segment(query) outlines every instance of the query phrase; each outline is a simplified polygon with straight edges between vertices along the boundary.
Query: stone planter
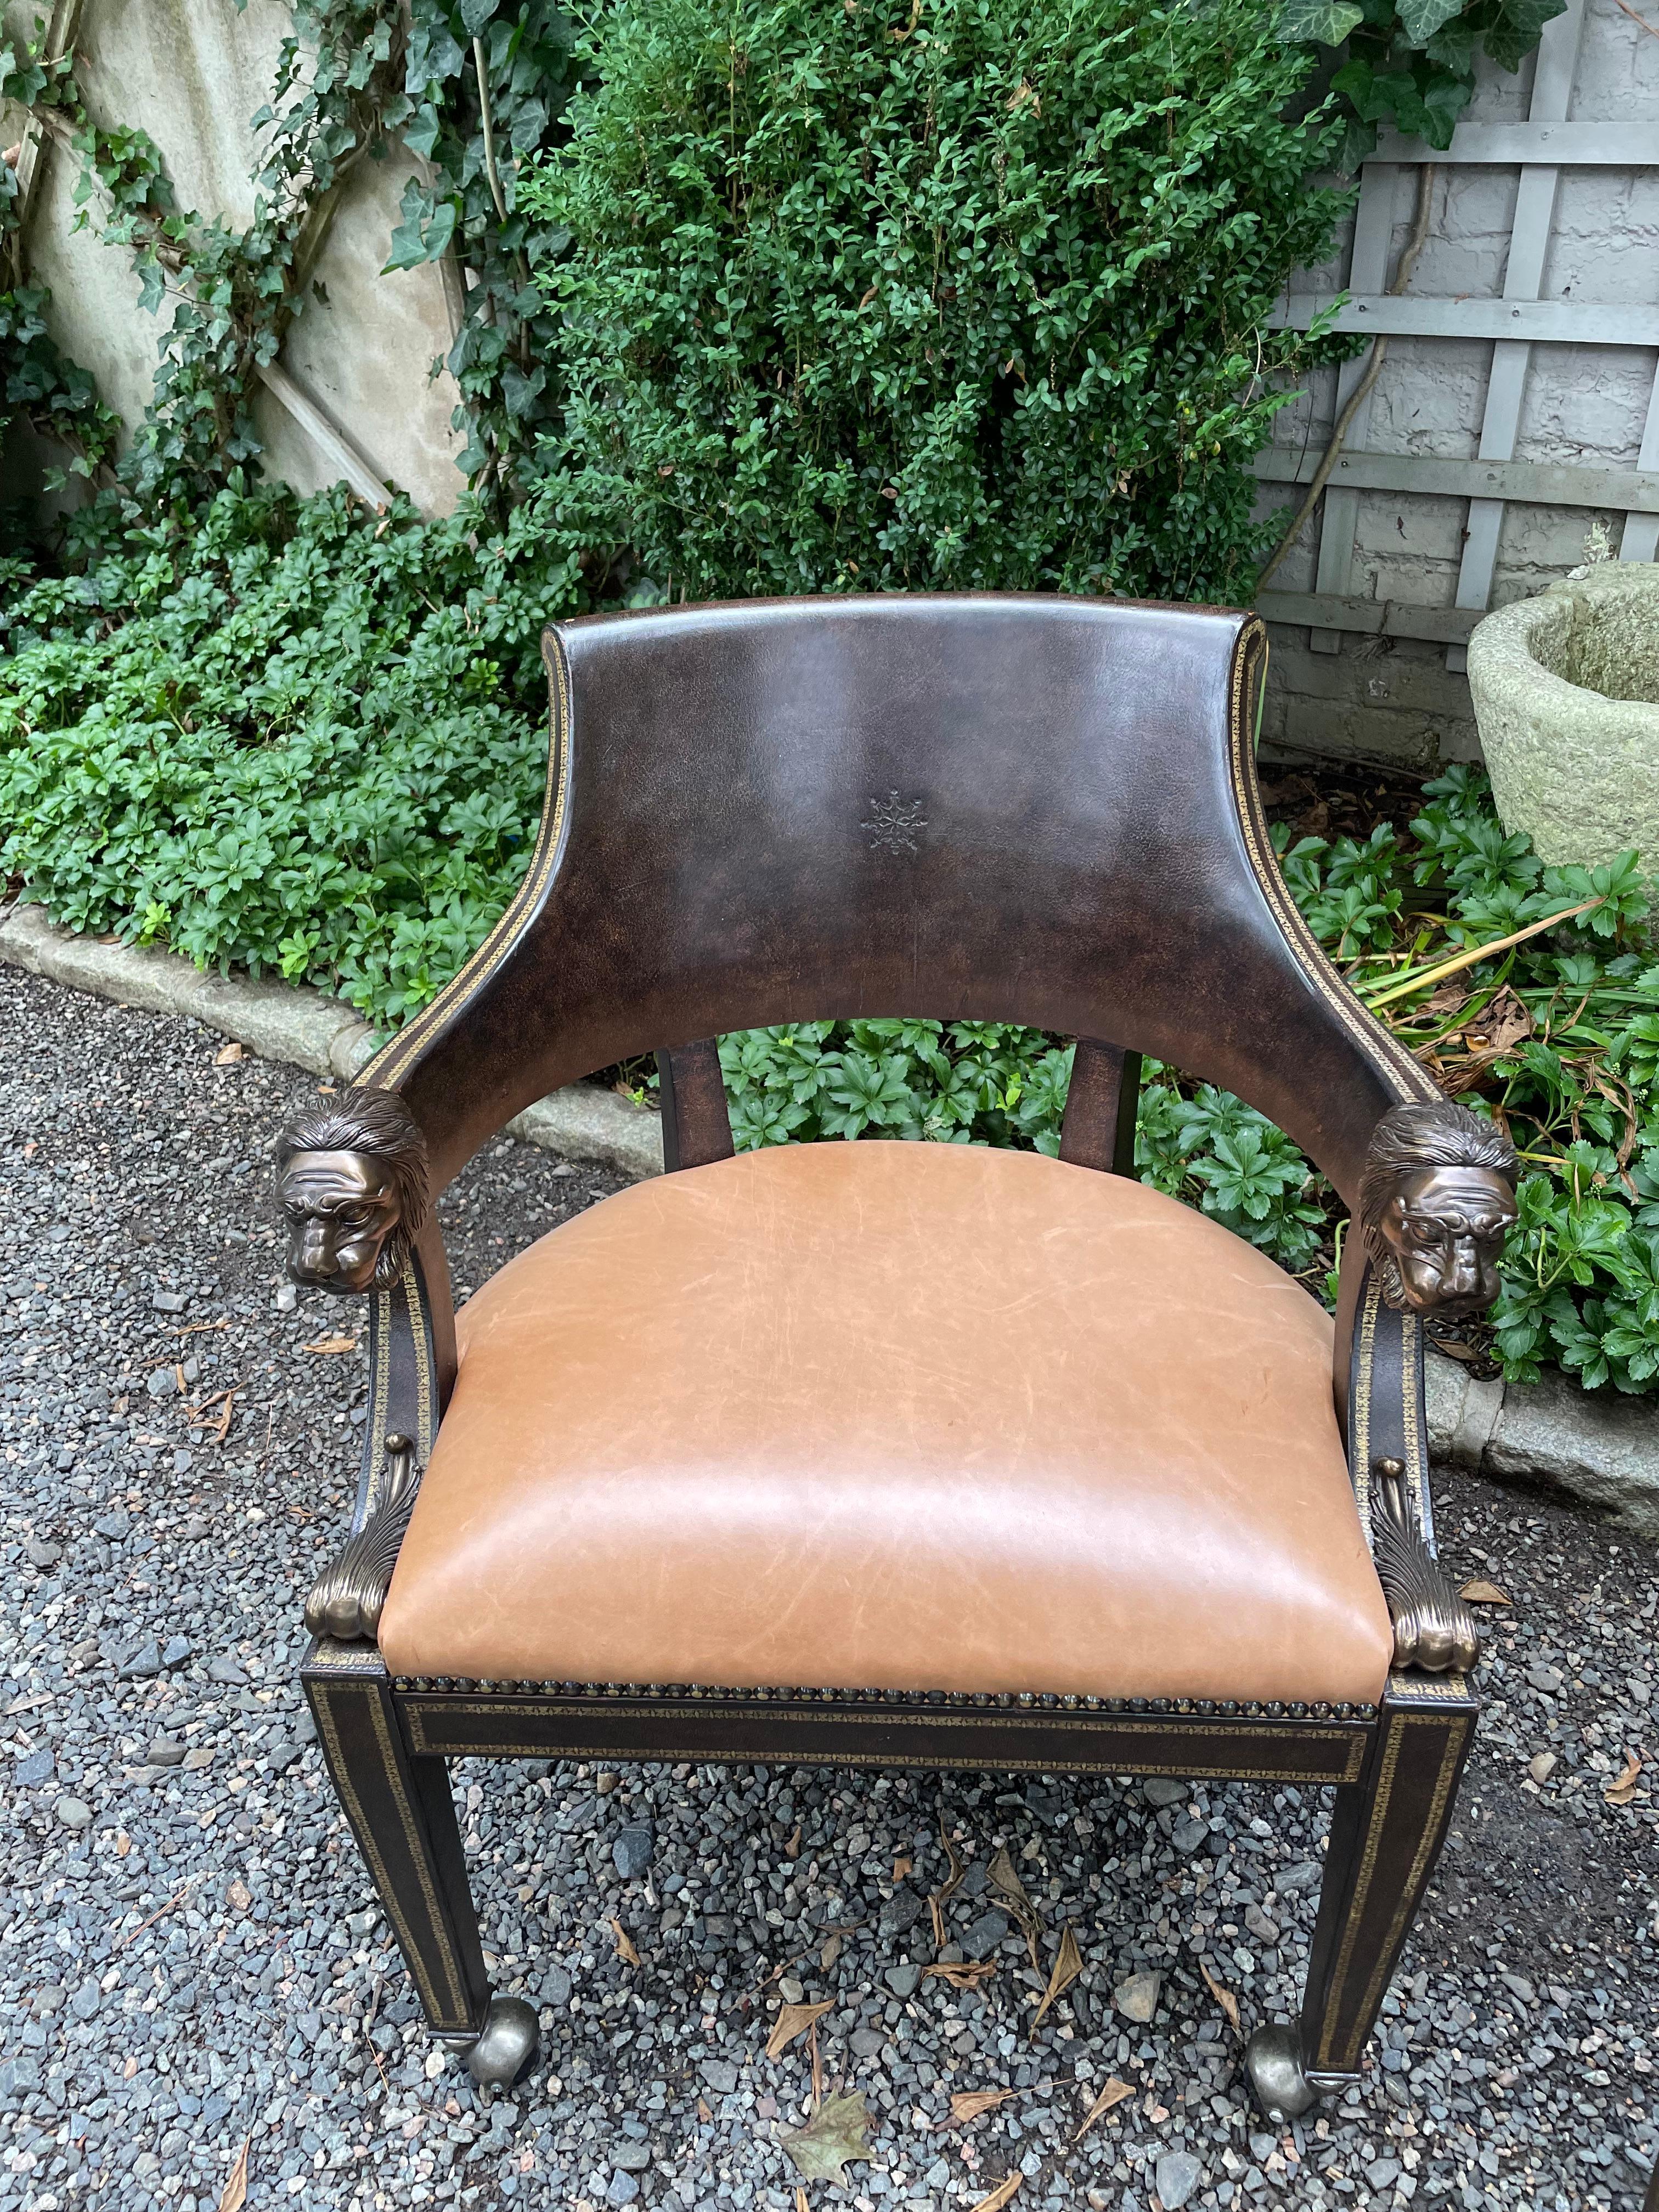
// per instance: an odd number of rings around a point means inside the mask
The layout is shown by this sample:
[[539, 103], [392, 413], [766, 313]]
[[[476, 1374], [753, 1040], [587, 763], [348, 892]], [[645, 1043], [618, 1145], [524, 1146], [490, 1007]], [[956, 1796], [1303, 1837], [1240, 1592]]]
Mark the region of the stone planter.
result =
[[1576, 571], [1535, 597], [1495, 611], [1479, 623], [1468, 644], [1468, 672], [1480, 736], [1499, 816], [1509, 831], [1526, 833], [1549, 865], [1595, 864], [1633, 846], [1649, 872], [1659, 871], [1659, 563], [1607, 562]]

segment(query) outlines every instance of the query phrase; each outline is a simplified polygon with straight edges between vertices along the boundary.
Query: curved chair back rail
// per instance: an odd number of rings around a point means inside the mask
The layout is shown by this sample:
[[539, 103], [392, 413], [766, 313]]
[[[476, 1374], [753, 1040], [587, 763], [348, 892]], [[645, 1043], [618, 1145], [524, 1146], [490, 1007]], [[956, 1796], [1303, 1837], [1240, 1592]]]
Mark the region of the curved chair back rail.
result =
[[1286, 1128], [1352, 1200], [1372, 1127], [1390, 1103], [1436, 1095], [1422, 1072], [1357, 1005], [1301, 925], [1279, 877], [1257, 799], [1250, 740], [1262, 634], [1253, 617], [1165, 606], [1034, 596], [917, 595], [748, 603], [583, 618], [546, 633], [552, 706], [548, 795], [540, 838], [525, 884], [480, 960], [378, 1057], [362, 1080], [400, 1090], [427, 1134], [437, 1188], [511, 1116], [553, 1088], [618, 1059], [735, 1030], [801, 1019], [908, 1015], [1016, 1022], [1150, 1053], [1237, 1092]]

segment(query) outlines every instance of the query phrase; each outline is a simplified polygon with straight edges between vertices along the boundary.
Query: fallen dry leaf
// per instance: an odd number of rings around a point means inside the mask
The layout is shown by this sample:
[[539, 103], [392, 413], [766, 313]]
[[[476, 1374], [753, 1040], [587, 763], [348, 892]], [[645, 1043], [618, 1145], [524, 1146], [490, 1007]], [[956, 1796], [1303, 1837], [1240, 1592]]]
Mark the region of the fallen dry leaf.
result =
[[1237, 1996], [1218, 1982], [1212, 1973], [1206, 1962], [1200, 1959], [1200, 1971], [1206, 1986], [1218, 2004], [1235, 2033], [1243, 2035], [1238, 2001]]
[[805, 2190], [797, 2185], [795, 2191], [795, 2212], [810, 2212], [809, 2202]]
[[639, 1966], [641, 1962], [636, 1949], [617, 1916], [612, 1916], [609, 1922], [616, 1940], [616, 1956], [626, 1965]]
[[999, 1848], [989, 1863], [988, 1875], [989, 1884], [1010, 1904], [1028, 1912], [1035, 1911], [1030, 1899], [1014, 1866], [1007, 1849], [1006, 1845]]
[[1058, 1952], [1045, 1993], [1032, 2020], [1030, 2034], [1034, 2040], [1040, 2023], [1060, 1995], [1077, 1979], [1083, 1971], [1083, 1963], [1071, 1924], [1067, 1923], [1063, 1929]]
[[301, 1347], [307, 1352], [319, 1354], [337, 1354], [356, 1350], [358, 1340], [356, 1337], [337, 1334], [318, 1340]]
[[862, 2093], [854, 2091], [825, 2100], [802, 2129], [781, 2131], [778, 2140], [793, 2164], [807, 2180], [844, 2181], [844, 2165], [867, 2157], [868, 2116]]
[[923, 1969], [924, 1978], [935, 1977], [944, 1979], [948, 1986], [960, 1990], [975, 1989], [996, 1972], [996, 1965], [993, 1960], [977, 1962], [936, 1963]]
[[1073, 2139], [1074, 2143], [1079, 2141], [1101, 2118], [1135, 2094], [1132, 2086], [1114, 2076], [1108, 2081], [1094, 2100]]
[[244, 1048], [240, 1043], [233, 1042], [223, 1047], [215, 1056], [215, 1066], [225, 1066], [236, 1063], [244, 1057]]
[[794, 2041], [805, 2033], [815, 2021], [832, 2008], [833, 2000], [808, 2003], [787, 2004], [782, 2007], [773, 2026], [765, 2047], [768, 2057], [776, 2058]]
[[1638, 1780], [1643, 1770], [1643, 1761], [1634, 1750], [1626, 1750], [1625, 1765], [1612, 1784], [1604, 1792], [1604, 1802], [1620, 1807], [1632, 1802], [1635, 1795]]
[[1025, 1938], [1033, 1969], [1039, 1967], [1038, 1942], [1041, 1932], [1041, 1921], [1006, 1847], [1002, 1845], [994, 1855], [988, 1869], [988, 1883], [1006, 1906]]
[[1505, 985], [1496, 995], [1480, 1018], [1479, 1027], [1485, 1037], [1485, 1049], [1495, 1056], [1510, 1051], [1533, 1034], [1534, 1027], [1533, 1017], [1510, 986]]
[[1419, 1011], [1422, 1014], [1430, 1014], [1438, 1017], [1455, 1014], [1474, 994], [1466, 980], [1459, 976], [1455, 976], [1438, 985]]
[[219, 2201], [218, 2212], [240, 2212], [246, 2198], [251, 2137], [245, 2139]]
[[792, 1834], [784, 1845], [784, 1855], [792, 1861], [799, 1858], [802, 1845], [803, 1831], [801, 1823], [798, 1822]]
[[906, 1878], [913, 1871], [914, 1861], [910, 1856], [902, 1856], [895, 1858], [892, 1869], [891, 1880], [896, 1884]]
[[973, 2208], [973, 2212], [1002, 2212], [1002, 2208], [1007, 2206], [1021, 2186], [1023, 2177], [1018, 2170]]
[[1510, 1607], [1513, 1601], [1501, 1588], [1490, 1581], [1475, 1577], [1462, 1586], [1459, 1595], [1470, 1602]]
[[948, 1901], [964, 1878], [967, 1869], [967, 1859], [958, 1850], [946, 1829], [942, 1813], [939, 1819], [939, 1838], [950, 1865], [949, 1877], [935, 1893], [940, 1904]]
[[953, 2123], [961, 2124], [969, 2122], [1022, 2093], [1015, 2089], [1001, 2089], [958, 2093], [951, 2097], [951, 2117]]

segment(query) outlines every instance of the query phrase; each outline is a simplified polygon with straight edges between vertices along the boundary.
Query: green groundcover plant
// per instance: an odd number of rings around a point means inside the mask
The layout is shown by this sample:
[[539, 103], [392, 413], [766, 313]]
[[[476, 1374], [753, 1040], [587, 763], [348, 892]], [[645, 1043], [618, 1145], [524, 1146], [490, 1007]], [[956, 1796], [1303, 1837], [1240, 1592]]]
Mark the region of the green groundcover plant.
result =
[[[228, 490], [195, 532], [138, 532], [77, 573], [33, 582], [14, 570], [0, 646], [0, 868], [71, 927], [173, 945], [202, 962], [314, 981], [392, 1028], [440, 988], [502, 908], [521, 872], [538, 809], [546, 745], [534, 637], [543, 613], [587, 604], [581, 558], [532, 507], [493, 537], [471, 513], [424, 525], [405, 510], [365, 520], [342, 492], [309, 500]], [[1321, 941], [1382, 1012], [1452, 1091], [1505, 1119], [1522, 1154], [1522, 1221], [1508, 1251], [1495, 1347], [1510, 1376], [1529, 1377], [1547, 1358], [1628, 1391], [1659, 1388], [1659, 969], [1639, 934], [1647, 903], [1630, 860], [1590, 872], [1543, 868], [1524, 839], [1505, 836], [1479, 774], [1457, 768], [1428, 787], [1420, 815], [1360, 839], [1279, 836], [1290, 885]], [[722, 1049], [739, 1144], [874, 1134], [1056, 1148], [1071, 1060], [1066, 1042], [1002, 1025], [908, 1020], [772, 1030], [726, 1039]], [[1149, 1064], [1136, 1146], [1141, 1174], [1204, 1208], [1324, 1291], [1341, 1208], [1284, 1133], [1238, 1099]], [[1585, 909], [1435, 981], [1436, 966], [1577, 907]]]
[[[1308, 342], [1262, 326], [1286, 275], [1319, 253], [1340, 202], [1314, 181], [1335, 125], [1289, 118], [1311, 63], [1254, 0], [1063, 7], [1058, 2], [659, 0], [610, 14], [572, 60], [568, 145], [538, 166], [534, 84], [514, 92], [521, 229], [501, 229], [491, 296], [541, 380], [533, 394], [489, 385], [498, 460], [509, 416], [541, 436], [534, 463], [469, 495], [447, 521], [250, 486], [225, 439], [150, 501], [111, 486], [71, 522], [52, 562], [0, 556], [0, 868], [63, 922], [331, 988], [388, 1030], [433, 996], [502, 910], [532, 838], [545, 744], [536, 635], [543, 620], [601, 605], [746, 592], [986, 585], [1249, 600], [1261, 542], [1249, 464]], [[1498, 823], [1480, 780], [1459, 770], [1429, 788], [1420, 816], [1360, 840], [1285, 839], [1285, 873], [1321, 941], [1452, 1090], [1508, 1121], [1527, 1167], [1494, 1344], [1510, 1375], [1559, 1359], [1594, 1385], [1659, 1389], [1659, 969], [1638, 933], [1646, 907], [1632, 866], [1551, 872]], [[1002, 1026], [901, 1020], [763, 1031], [722, 1045], [738, 1142], [872, 1134], [1055, 1147], [1071, 1062], [1066, 1041]], [[1139, 1125], [1139, 1170], [1327, 1290], [1341, 1208], [1286, 1137], [1238, 1099], [1149, 1066]], [[16, 294], [29, 396], [99, 477], [116, 434], [89, 384], [49, 351], [35, 299]], [[495, 77], [520, 68], [514, 30], [478, 0], [439, 45], [431, 0], [417, 0], [408, 67], [425, 88], [453, 81], [481, 25]], [[404, 211], [403, 260], [476, 228], [485, 193], [472, 175], [468, 201]]]

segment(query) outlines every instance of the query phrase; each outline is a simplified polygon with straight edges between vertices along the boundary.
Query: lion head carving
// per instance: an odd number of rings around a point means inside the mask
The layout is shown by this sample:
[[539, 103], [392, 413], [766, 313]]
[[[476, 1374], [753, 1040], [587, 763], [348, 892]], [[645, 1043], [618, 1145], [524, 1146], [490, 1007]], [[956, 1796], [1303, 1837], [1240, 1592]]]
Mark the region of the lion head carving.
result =
[[401, 1097], [392, 1091], [353, 1087], [333, 1097], [323, 1093], [290, 1113], [276, 1150], [278, 1200], [289, 1231], [288, 1273], [294, 1281], [343, 1294], [389, 1286], [399, 1278], [409, 1248], [427, 1218], [428, 1200], [426, 1151], [422, 1133]]
[[1453, 1316], [1483, 1310], [1492, 1304], [1499, 1289], [1497, 1265], [1505, 1233], [1516, 1217], [1517, 1159], [1509, 1139], [1498, 1126], [1449, 1101], [1398, 1105], [1382, 1115], [1370, 1142], [1360, 1194], [1359, 1228], [1386, 1301], [1397, 1310]]

